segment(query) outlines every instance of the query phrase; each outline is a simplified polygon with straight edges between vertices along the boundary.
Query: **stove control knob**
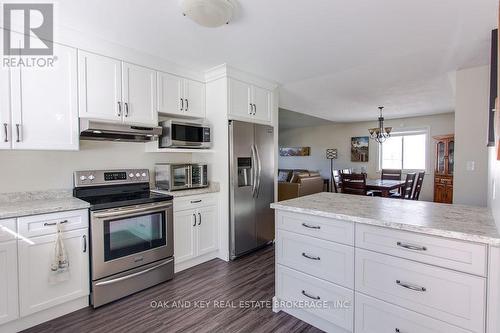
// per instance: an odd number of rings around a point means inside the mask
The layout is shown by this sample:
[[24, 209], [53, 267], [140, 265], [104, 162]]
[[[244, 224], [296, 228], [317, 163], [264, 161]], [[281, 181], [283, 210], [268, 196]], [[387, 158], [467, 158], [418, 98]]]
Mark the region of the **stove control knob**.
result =
[[132, 174], [131, 172], [129, 175], [130, 178], [133, 178], [134, 176], [133, 172]]
[[136, 177], [140, 177], [142, 175], [140, 173], [136, 173], [135, 175]]
[[84, 181], [88, 178], [86, 176], [82, 175], [82, 177], [81, 175], [79, 179], [82, 181]]
[[88, 176], [88, 178], [91, 182], [92, 181], [95, 179], [95, 176], [91, 174], [91, 175]]
[[146, 177], [148, 175], [146, 173], [142, 173], [142, 177]]

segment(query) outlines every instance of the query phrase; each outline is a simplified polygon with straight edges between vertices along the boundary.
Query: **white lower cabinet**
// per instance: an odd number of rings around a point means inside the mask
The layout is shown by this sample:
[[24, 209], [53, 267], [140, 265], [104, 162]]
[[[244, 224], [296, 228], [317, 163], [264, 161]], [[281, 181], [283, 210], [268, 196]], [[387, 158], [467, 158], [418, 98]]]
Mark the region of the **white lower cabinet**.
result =
[[[486, 245], [391, 229], [278, 210], [276, 228], [276, 293], [274, 309], [284, 311], [327, 332], [386, 333], [463, 333], [467, 332], [482, 333], [498, 333], [493, 329], [486, 327], [488, 309], [495, 306], [497, 301], [488, 290], [491, 277], [484, 266], [493, 248]], [[325, 301], [329, 304], [349, 304], [349, 295], [356, 299], [349, 306], [331, 309], [308, 307], [293, 301], [310, 300]], [[498, 279], [494, 279], [493, 285], [497, 284]], [[355, 242], [351, 242], [353, 233]]]
[[[205, 261], [203, 256], [214, 253], [218, 250], [218, 207], [215, 200], [209, 196], [205, 197], [193, 197], [174, 199], [174, 255], [176, 267], [176, 271], [182, 270]], [[176, 207], [182, 208], [182, 210], [176, 210]], [[213, 258], [204, 258], [208, 260]]]
[[[18, 318], [19, 313], [18, 304], [18, 282], [17, 259], [17, 240], [0, 243], [0, 325]], [[0, 331], [2, 330], [0, 326]]]
[[19, 281], [20, 315], [25, 316], [66, 302], [89, 294], [89, 268], [88, 245], [88, 229], [82, 229], [63, 232], [63, 240], [70, 264], [69, 269], [69, 276], [67, 280], [54, 283], [50, 281], [51, 272], [50, 267], [53, 256], [54, 245], [56, 234], [41, 236], [19, 241]]
[[405, 309], [356, 292], [355, 299], [355, 309], [356, 315], [355, 323], [356, 333], [403, 333], [407, 332], [424, 333], [468, 333], [469, 331]]

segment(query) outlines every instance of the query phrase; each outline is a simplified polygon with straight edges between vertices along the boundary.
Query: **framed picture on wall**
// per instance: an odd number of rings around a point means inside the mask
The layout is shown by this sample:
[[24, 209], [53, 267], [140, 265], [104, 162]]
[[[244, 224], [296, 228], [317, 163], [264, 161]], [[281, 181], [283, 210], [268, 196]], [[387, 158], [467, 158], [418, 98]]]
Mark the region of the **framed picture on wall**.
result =
[[279, 148], [280, 157], [281, 156], [310, 156], [310, 147], [286, 147], [282, 148]]
[[368, 162], [369, 158], [369, 137], [367, 136], [363, 136], [361, 137], [352, 137], [351, 140], [351, 161], [354, 162]]

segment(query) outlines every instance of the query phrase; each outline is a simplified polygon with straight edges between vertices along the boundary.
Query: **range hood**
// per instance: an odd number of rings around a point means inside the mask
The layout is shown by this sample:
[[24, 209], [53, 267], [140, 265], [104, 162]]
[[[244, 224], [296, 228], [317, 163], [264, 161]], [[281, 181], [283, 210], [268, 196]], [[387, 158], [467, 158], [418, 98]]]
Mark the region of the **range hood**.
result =
[[87, 140], [111, 141], [126, 142], [147, 142], [157, 140], [162, 133], [162, 127], [158, 126], [152, 127], [135, 126], [131, 125], [109, 123], [86, 119], [80, 119], [80, 140]]

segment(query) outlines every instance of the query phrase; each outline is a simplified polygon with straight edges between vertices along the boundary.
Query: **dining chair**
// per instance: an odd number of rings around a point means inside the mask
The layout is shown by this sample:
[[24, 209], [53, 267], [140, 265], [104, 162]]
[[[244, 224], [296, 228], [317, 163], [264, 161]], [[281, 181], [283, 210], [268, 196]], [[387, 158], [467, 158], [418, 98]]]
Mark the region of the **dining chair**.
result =
[[361, 195], [367, 195], [366, 180], [366, 174], [347, 174], [341, 173], [341, 183], [342, 193], [348, 194]]
[[384, 180], [401, 180], [402, 174], [402, 170], [400, 169], [382, 169], [381, 179]]
[[404, 185], [400, 194], [398, 193], [392, 195], [391, 197], [393, 198], [397, 198], [410, 200], [412, 199], [412, 195], [413, 187], [415, 181], [416, 175], [416, 173], [409, 173], [406, 175], [406, 179]]
[[415, 183], [415, 186], [412, 198], [412, 200], [419, 200], [419, 196], [423, 185], [424, 175], [425, 177], [425, 171], [423, 171], [418, 173], [417, 179]]
[[332, 179], [332, 188], [336, 194], [337, 193], [339, 192], [340, 182], [340, 178], [341, 174], [339, 170], [333, 170]]

